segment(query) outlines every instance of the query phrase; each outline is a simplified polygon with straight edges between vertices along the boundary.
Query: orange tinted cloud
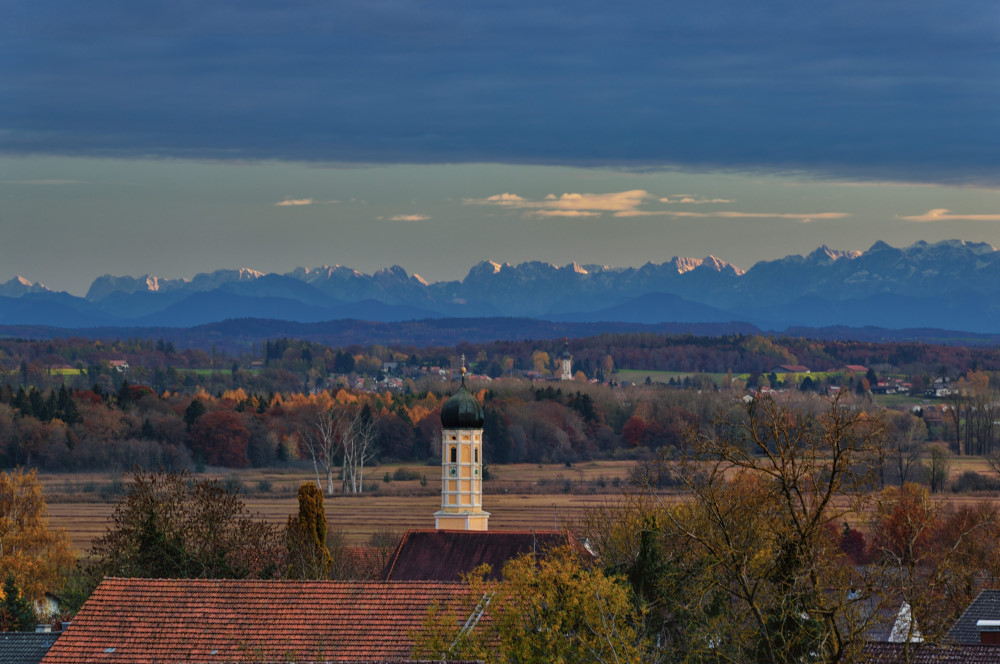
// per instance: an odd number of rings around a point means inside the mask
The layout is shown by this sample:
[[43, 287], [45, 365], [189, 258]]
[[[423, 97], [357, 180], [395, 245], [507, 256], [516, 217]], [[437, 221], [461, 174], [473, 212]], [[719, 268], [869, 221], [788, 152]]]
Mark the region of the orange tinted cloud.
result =
[[850, 213], [832, 212], [806, 213], [765, 213], [730, 211], [708, 212], [689, 212], [668, 210], [656, 211], [625, 211], [617, 213], [613, 216], [620, 217], [653, 216], [666, 216], [678, 218], [714, 218], [737, 219], [745, 218], [752, 219], [785, 219], [798, 221], [806, 223], [815, 220], [839, 219], [850, 216]]
[[410, 222], [415, 222], [424, 221], [430, 219], [430, 216], [422, 214], [400, 214], [387, 217], [379, 217], [380, 220]]
[[487, 205], [523, 210], [528, 214], [549, 217], [573, 217], [596, 216], [605, 212], [614, 213], [635, 210], [646, 200], [653, 197], [644, 190], [627, 190], [629, 191], [602, 193], [564, 193], [559, 196], [551, 194], [540, 200], [529, 200], [515, 194], [506, 193], [495, 195], [482, 199], [465, 199], [464, 204]]
[[951, 214], [949, 209], [939, 208], [941, 209], [933, 209], [921, 215], [909, 216], [902, 216], [897, 218], [908, 221], [923, 222], [948, 221], [955, 220], [980, 221], [1000, 221], [1000, 214]]

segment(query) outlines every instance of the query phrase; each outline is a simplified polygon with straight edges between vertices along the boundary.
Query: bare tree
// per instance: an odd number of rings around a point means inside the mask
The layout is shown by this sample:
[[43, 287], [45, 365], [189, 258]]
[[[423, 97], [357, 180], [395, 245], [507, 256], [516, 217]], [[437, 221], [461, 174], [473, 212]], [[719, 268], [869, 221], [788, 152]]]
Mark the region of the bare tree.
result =
[[888, 423], [886, 441], [886, 456], [895, 474], [895, 479], [900, 486], [912, 480], [911, 475], [919, 464], [920, 459], [927, 436], [927, 428], [923, 421], [919, 418], [907, 413], [887, 415]]
[[944, 490], [948, 477], [951, 459], [947, 447], [942, 444], [931, 444], [927, 448], [931, 466], [930, 471], [930, 485], [931, 493], [936, 493]]
[[340, 426], [333, 408], [318, 403], [305, 405], [301, 412], [297, 430], [301, 444], [311, 458], [314, 468], [317, 488], [322, 489], [320, 470], [326, 475], [327, 495], [333, 495], [334, 480], [333, 476], [336, 465], [336, 456], [339, 446], [338, 437]]
[[1000, 475], [1000, 453], [994, 453], [987, 456], [986, 459], [990, 466], [993, 471], [999, 475]]
[[[855, 655], [872, 618], [861, 610], [862, 604], [882, 602], [879, 584], [868, 583], [865, 575], [839, 551], [835, 525], [866, 509], [883, 457], [884, 424], [878, 414], [870, 415], [844, 394], [833, 400], [781, 401], [760, 393], [721, 413], [712, 426], [692, 436], [688, 453], [674, 463], [674, 472], [692, 498], [679, 507], [664, 510], [669, 538], [682, 546], [674, 555], [700, 576], [702, 590], [687, 596], [719, 598], [693, 612], [693, 620], [702, 623], [702, 638], [689, 643], [714, 658], [725, 648], [733, 660], [766, 662], [809, 661], [834, 662], [848, 660]], [[721, 623], [713, 612], [718, 605], [727, 617]]]
[[342, 455], [342, 493], [363, 493], [364, 466], [374, 458], [376, 450], [375, 445], [376, 431], [374, 418], [369, 407], [345, 406], [338, 411], [336, 418], [336, 433]]

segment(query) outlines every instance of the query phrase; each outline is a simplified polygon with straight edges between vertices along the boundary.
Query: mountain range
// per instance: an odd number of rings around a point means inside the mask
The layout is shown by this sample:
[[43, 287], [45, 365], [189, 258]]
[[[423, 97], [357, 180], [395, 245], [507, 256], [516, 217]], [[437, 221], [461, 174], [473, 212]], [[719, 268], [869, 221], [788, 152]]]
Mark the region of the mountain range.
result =
[[396, 265], [368, 275], [343, 266], [297, 269], [282, 275], [243, 268], [199, 274], [190, 279], [164, 279], [148, 274], [137, 277], [105, 275], [95, 279], [84, 297], [54, 291], [18, 276], [0, 285], [0, 325], [39, 325], [68, 328], [105, 327], [189, 327], [242, 317], [306, 323], [346, 319], [386, 322], [441, 318], [513, 317], [577, 323], [601, 321], [644, 324], [746, 322], [764, 329], [779, 330], [797, 326], [876, 326], [889, 329], [932, 328], [987, 333], [1000, 332], [1000, 252], [988, 244], [950, 240], [896, 248], [879, 241], [866, 251], [836, 251], [823, 246], [809, 254], [760, 262], [745, 270], [712, 256], [703, 259], [683, 258], [628, 268], [572, 264], [561, 267], [541, 262], [509, 263], [482, 262], [472, 267], [463, 280], [430, 283]]

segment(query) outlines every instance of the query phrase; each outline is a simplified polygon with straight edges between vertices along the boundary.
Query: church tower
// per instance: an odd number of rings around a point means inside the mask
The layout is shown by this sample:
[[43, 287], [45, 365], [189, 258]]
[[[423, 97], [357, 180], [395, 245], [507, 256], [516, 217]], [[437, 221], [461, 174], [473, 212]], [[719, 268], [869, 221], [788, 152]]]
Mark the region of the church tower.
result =
[[439, 530], [487, 531], [489, 513], [482, 511], [482, 438], [484, 419], [484, 412], [481, 404], [467, 389], [464, 382], [466, 370], [463, 357], [462, 382], [458, 390], [443, 406], [441, 412], [442, 434], [442, 484], [441, 509], [435, 513], [435, 527]]
[[563, 351], [561, 355], [561, 381], [573, 380], [572, 367], [572, 356], [569, 350], [568, 340], [566, 340]]

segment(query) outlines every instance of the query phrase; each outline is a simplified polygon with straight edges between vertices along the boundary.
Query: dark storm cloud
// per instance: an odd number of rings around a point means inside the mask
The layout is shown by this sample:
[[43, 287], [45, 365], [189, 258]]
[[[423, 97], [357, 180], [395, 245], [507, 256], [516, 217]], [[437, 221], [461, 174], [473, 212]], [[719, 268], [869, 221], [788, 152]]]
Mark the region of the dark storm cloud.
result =
[[5, 152], [250, 159], [270, 158], [330, 162], [491, 162], [787, 170], [851, 177], [998, 183], [1000, 16], [994, 2], [746, 2], [742, 0], [703, 0], [686, 3], [394, 1], [242, 2], [4, 2], [0, 46], [0, 146]]

